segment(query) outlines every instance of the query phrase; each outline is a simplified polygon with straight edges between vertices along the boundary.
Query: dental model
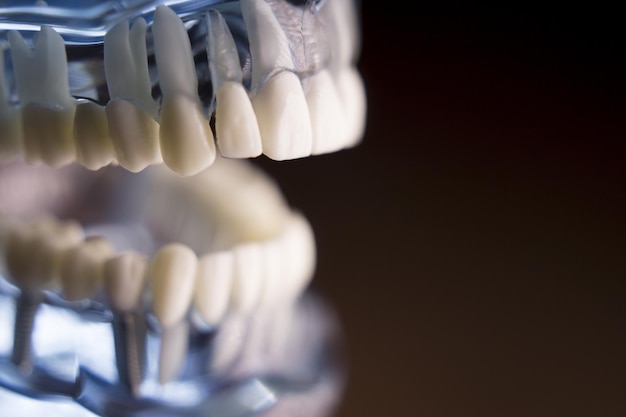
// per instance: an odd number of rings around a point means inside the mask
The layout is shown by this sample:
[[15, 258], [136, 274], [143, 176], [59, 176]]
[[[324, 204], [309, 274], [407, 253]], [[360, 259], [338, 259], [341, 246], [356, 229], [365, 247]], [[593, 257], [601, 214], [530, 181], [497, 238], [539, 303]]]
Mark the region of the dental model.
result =
[[[12, 343], [5, 359], [0, 329], [0, 386], [33, 397], [64, 397], [101, 416], [241, 416], [264, 412], [276, 416], [309, 400], [311, 409], [298, 415], [322, 416], [331, 410], [341, 385], [341, 372], [331, 354], [336, 339], [334, 320], [307, 289], [315, 271], [316, 251], [313, 230], [301, 212], [289, 206], [276, 184], [247, 159], [264, 155], [274, 160], [288, 160], [337, 151], [357, 145], [363, 134], [366, 109], [364, 87], [355, 66], [359, 51], [357, 14], [352, 0], [304, 1], [269, 0], [199, 1], [135, 0], [124, 9], [94, 0], [78, 6], [52, 0], [14, 10], [0, 5], [0, 275], [0, 307], [14, 302]], [[45, 322], [61, 328], [70, 321], [73, 327], [51, 332]]]

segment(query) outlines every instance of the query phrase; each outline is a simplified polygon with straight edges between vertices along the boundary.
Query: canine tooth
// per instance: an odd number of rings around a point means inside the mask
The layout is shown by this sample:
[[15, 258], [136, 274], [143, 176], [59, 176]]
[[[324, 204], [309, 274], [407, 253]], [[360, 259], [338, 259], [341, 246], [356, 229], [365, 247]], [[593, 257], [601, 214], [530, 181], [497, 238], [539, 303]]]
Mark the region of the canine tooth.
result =
[[158, 376], [160, 384], [164, 384], [173, 380], [179, 375], [182, 370], [187, 351], [189, 338], [189, 325], [187, 321], [181, 321], [170, 327], [164, 328], [161, 334], [161, 342], [159, 358], [159, 367]]
[[151, 164], [161, 162], [161, 155], [158, 143], [158, 123], [147, 113], [130, 102], [125, 100], [113, 100], [106, 105], [106, 113], [109, 132], [115, 151], [117, 162], [126, 169], [132, 172], [139, 172]]
[[343, 104], [330, 73], [328, 70], [323, 70], [308, 79], [306, 95], [308, 109], [310, 114], [313, 136], [313, 154], [320, 154], [334, 152], [344, 147], [346, 139], [342, 128], [344, 124], [343, 117]]
[[18, 155], [21, 151], [22, 131], [21, 122], [21, 112], [11, 106], [6, 89], [4, 54], [4, 49], [0, 46], [0, 163]]
[[91, 170], [97, 170], [110, 164], [115, 158], [115, 154], [109, 134], [105, 109], [96, 103], [87, 101], [78, 104], [76, 110], [74, 132], [77, 159], [80, 164]]
[[257, 120], [248, 94], [242, 84], [242, 71], [236, 45], [228, 26], [219, 12], [212, 10], [207, 16], [208, 34], [207, 51], [213, 87], [216, 94], [215, 124], [216, 136], [220, 152], [223, 156], [231, 158], [250, 158], [259, 156], [262, 151], [261, 139]]
[[194, 293], [194, 307], [205, 322], [211, 325], [215, 325], [219, 323], [226, 313], [228, 307], [232, 285], [234, 264], [233, 253], [229, 251], [209, 253], [199, 259], [196, 281], [196, 287]]
[[42, 27], [34, 42], [34, 49], [30, 48], [18, 32], [11, 31], [8, 35], [14, 66], [18, 95], [22, 105], [23, 131], [24, 148], [27, 160], [34, 162], [42, 161], [51, 166], [61, 166], [73, 161], [75, 157], [73, 138], [73, 129], [75, 105], [69, 91], [67, 61], [64, 42], [61, 36], [50, 27]]
[[103, 276], [104, 288], [109, 302], [114, 310], [123, 313], [129, 313], [138, 309], [146, 281], [148, 261], [145, 257], [135, 252], [124, 252], [105, 261], [103, 268]]
[[181, 321], [185, 315], [191, 303], [197, 266], [197, 258], [193, 251], [187, 246], [177, 243], [173, 243], [160, 248], [155, 255], [150, 266], [150, 276], [153, 294], [153, 310], [162, 327], [169, 327]]
[[233, 282], [231, 296], [231, 304], [232, 312], [236, 314], [247, 315], [258, 305], [263, 285], [263, 268], [262, 245], [256, 242], [237, 245], [233, 250], [234, 254], [234, 267]]
[[182, 175], [192, 175], [211, 165], [214, 161], [216, 153], [212, 131], [200, 107], [197, 89], [197, 77], [189, 38], [183, 23], [175, 12], [164, 5], [156, 8], [153, 29], [155, 56], [160, 85], [163, 96], [160, 123], [160, 143], [164, 161], [167, 166]]
[[66, 299], [73, 300], [79, 300], [93, 297], [99, 287], [102, 280], [104, 260], [113, 252], [113, 248], [107, 240], [97, 237], [93, 237], [88, 239], [83, 243], [67, 250], [64, 256], [63, 264], [61, 270], [61, 278], [63, 286], [63, 294]]
[[252, 59], [252, 83], [253, 89], [257, 88], [264, 78], [277, 68], [286, 69], [293, 69], [293, 62], [288, 40], [270, 5], [264, 0], [243, 0], [240, 2], [242, 15], [245, 23], [250, 43], [250, 51]]
[[224, 82], [216, 94], [216, 103], [215, 120], [217, 140], [220, 152], [223, 156], [231, 158], [250, 158], [259, 156], [262, 152], [262, 145], [257, 118], [248, 95], [242, 84], [235, 82]]
[[164, 97], [162, 104], [159, 135], [162, 155], [165, 163], [169, 168], [183, 176], [187, 176], [195, 174], [209, 166], [214, 162], [216, 155], [216, 149], [211, 127], [199, 108], [198, 104], [181, 95]]
[[336, 83], [339, 93], [343, 103], [346, 134], [346, 147], [350, 147], [359, 143], [362, 139], [365, 130], [367, 105], [365, 90], [362, 79], [355, 67], [347, 67], [338, 72]]
[[292, 159], [309, 156], [312, 148], [312, 131], [307, 103], [299, 78], [293, 73], [286, 71], [274, 76], [268, 80], [257, 95], [253, 97], [252, 102], [257, 118], [261, 135], [264, 154], [275, 160], [281, 160]]

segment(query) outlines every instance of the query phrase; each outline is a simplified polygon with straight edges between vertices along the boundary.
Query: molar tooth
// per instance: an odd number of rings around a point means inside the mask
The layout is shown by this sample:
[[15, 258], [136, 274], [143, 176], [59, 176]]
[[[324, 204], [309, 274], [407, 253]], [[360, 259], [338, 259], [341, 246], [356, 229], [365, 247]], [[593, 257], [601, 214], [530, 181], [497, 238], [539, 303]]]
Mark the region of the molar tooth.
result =
[[197, 265], [197, 258], [193, 251], [187, 246], [176, 243], [171, 243], [158, 250], [154, 257], [150, 266], [150, 276], [153, 294], [153, 310], [162, 327], [169, 327], [182, 320], [189, 308], [192, 299]]
[[258, 94], [252, 98], [252, 102], [260, 129], [263, 148], [263, 153], [274, 160], [284, 160], [305, 157], [311, 155], [312, 143], [312, 131], [309, 112], [305, 96], [299, 78], [293, 73], [285, 71], [275, 75], [266, 82]]
[[310, 115], [313, 135], [313, 154], [320, 154], [334, 152], [345, 147], [347, 140], [343, 130], [344, 123], [343, 118], [344, 113], [342, 102], [331, 75], [328, 70], [323, 70], [307, 80], [308, 82], [306, 94], [307, 103]]
[[109, 134], [105, 109], [101, 106], [92, 102], [86, 101], [78, 104], [76, 108], [74, 131], [77, 161], [82, 165], [91, 170], [97, 170], [112, 163], [115, 158], [115, 152]]
[[90, 298], [94, 296], [102, 280], [104, 260], [114, 251], [111, 245], [106, 239], [98, 237], [93, 237], [85, 240], [85, 242], [67, 250], [65, 253], [61, 270], [61, 276], [64, 297], [69, 300], [77, 300]]
[[158, 124], [154, 119], [157, 113], [157, 106], [150, 94], [151, 88], [149, 81], [145, 43], [146, 23], [141, 19], [134, 24], [129, 34], [128, 22], [120, 23], [108, 32], [104, 39], [104, 61], [107, 84], [112, 101], [105, 107], [109, 131], [118, 161], [123, 167], [132, 172], [139, 172], [152, 163], [162, 162], [158, 142]]
[[42, 161], [50, 166], [60, 166], [72, 162], [76, 156], [73, 140], [73, 131], [75, 104], [69, 92], [68, 70], [64, 42], [61, 36], [50, 27], [42, 27], [35, 40], [34, 49], [30, 48], [18, 32], [12, 31], [8, 36], [14, 65], [18, 94], [22, 107], [24, 149], [27, 161], [36, 162]]
[[234, 249], [234, 266], [233, 281], [231, 297], [231, 309], [234, 314], [246, 315], [252, 312], [258, 305], [263, 285], [263, 269], [262, 244], [255, 242], [237, 245]]
[[103, 268], [103, 276], [104, 288], [109, 302], [114, 310], [123, 313], [129, 313], [135, 311], [139, 308], [141, 297], [146, 283], [148, 260], [143, 256], [134, 252], [124, 252], [105, 261]]
[[194, 306], [200, 316], [207, 324], [216, 325], [220, 322], [226, 313], [229, 303], [233, 278], [234, 260], [232, 251], [225, 251], [208, 254], [199, 259], [196, 281], [196, 287], [194, 293]]
[[197, 90], [197, 77], [189, 37], [182, 21], [172, 10], [165, 6], [160, 6], [156, 9], [153, 30], [156, 61], [160, 87], [163, 95], [160, 123], [160, 144], [165, 164], [176, 172], [185, 176], [194, 174], [213, 164], [216, 152], [213, 134], [200, 106]]
[[0, 47], [0, 162], [8, 160], [15, 156], [20, 154], [21, 150], [22, 133], [21, 118], [21, 112], [11, 106], [6, 89], [4, 54], [4, 48]]
[[228, 27], [222, 16], [219, 12], [213, 10], [208, 13], [207, 21], [208, 31], [207, 51], [212, 83], [216, 96], [215, 123], [216, 134], [219, 150], [223, 156], [231, 158], [250, 158], [259, 156], [262, 152], [261, 138], [257, 121], [249, 96], [242, 84], [242, 72], [236, 44]]

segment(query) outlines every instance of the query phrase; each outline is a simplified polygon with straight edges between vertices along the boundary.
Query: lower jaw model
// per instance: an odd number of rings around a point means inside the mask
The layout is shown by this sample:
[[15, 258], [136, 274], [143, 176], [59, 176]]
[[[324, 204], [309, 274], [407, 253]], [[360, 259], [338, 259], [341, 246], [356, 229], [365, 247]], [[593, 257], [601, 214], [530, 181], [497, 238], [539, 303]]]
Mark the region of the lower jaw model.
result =
[[329, 416], [338, 401], [344, 381], [340, 333], [331, 309], [307, 287], [315, 272], [316, 245], [312, 227], [300, 211], [289, 206], [276, 184], [248, 160], [262, 154], [279, 161], [338, 151], [358, 144], [364, 130], [365, 94], [355, 64], [359, 53], [357, 5], [350, 0], [133, 1], [91, 0], [75, 5], [68, 0], [24, 1], [0, 9], [0, 411], [13, 415], [149, 417]]

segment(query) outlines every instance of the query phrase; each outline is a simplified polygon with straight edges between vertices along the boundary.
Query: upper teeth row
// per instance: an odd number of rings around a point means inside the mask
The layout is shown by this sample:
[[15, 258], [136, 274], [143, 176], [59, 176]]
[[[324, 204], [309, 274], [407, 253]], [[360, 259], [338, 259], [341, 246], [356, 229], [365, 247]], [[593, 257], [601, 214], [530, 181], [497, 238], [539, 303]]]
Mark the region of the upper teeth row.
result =
[[147, 24], [140, 18], [130, 28], [128, 23], [118, 24], [104, 38], [104, 64], [110, 101], [104, 108], [92, 102], [75, 100], [69, 93], [66, 53], [63, 38], [50, 27], [42, 27], [31, 49], [17, 31], [8, 35], [20, 107], [11, 105], [4, 78], [2, 56], [0, 52], [0, 160], [23, 152], [29, 162], [60, 166], [76, 161], [90, 169], [97, 169], [115, 162], [134, 173], [162, 160], [172, 170], [182, 175], [197, 173], [213, 163], [218, 150], [224, 156], [234, 158], [256, 157], [262, 153], [273, 159], [283, 160], [330, 152], [354, 145], [360, 140], [364, 126], [365, 100], [362, 82], [354, 66], [356, 49], [355, 24], [351, 0], [332, 0], [318, 17], [327, 19], [330, 33], [339, 35], [329, 43], [332, 64], [301, 80], [296, 74], [289, 43], [271, 5], [264, 0], [242, 0], [240, 4], [250, 43], [252, 75], [251, 92], [246, 91], [242, 83], [242, 68], [232, 34], [220, 13], [213, 10], [207, 14], [207, 52], [215, 96], [215, 145], [213, 132], [200, 104], [197, 77], [189, 39], [184, 24], [174, 12], [165, 6], [156, 8], [152, 31], [157, 70], [162, 99], [159, 104], [152, 98], [146, 51]]

